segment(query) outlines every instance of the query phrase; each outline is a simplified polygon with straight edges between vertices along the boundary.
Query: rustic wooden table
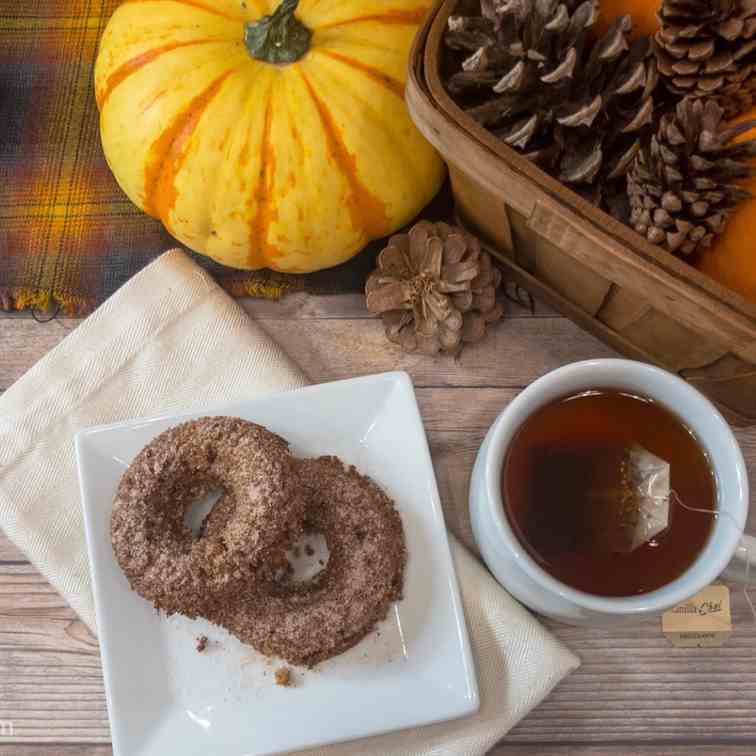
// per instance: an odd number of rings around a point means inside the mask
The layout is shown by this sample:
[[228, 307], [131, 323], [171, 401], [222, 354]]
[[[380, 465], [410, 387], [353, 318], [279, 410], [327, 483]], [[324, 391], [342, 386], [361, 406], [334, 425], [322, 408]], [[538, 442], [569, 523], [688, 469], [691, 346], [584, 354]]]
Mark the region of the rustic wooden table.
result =
[[[734, 633], [722, 649], [684, 650], [670, 647], [656, 621], [625, 630], [577, 629], [547, 622], [553, 631], [583, 658], [582, 668], [566, 680], [492, 752], [497, 755], [618, 754], [724, 754], [732, 756], [756, 753], [756, 630], [742, 593], [733, 589]], [[469, 472], [485, 431], [503, 406], [523, 387], [549, 370], [578, 359], [613, 355], [612, 351], [569, 321], [538, 305], [534, 314], [512, 305], [508, 317], [485, 342], [468, 350], [459, 362], [403, 355], [386, 344], [379, 321], [367, 320], [360, 296], [314, 298], [296, 294], [281, 303], [250, 301], [244, 305], [316, 383], [393, 369], [406, 369], [414, 380], [429, 438], [442, 496], [451, 514], [466, 499]], [[107, 756], [111, 751], [97, 641], [68, 606], [0, 532], [0, 756]], [[61, 319], [42, 325], [26, 314], [0, 313], [0, 391], [6, 388], [77, 325], [77, 320]], [[756, 482], [756, 430], [736, 432]], [[450, 525], [471, 545], [469, 525], [456, 514]], [[756, 527], [755, 507], [750, 528]]]

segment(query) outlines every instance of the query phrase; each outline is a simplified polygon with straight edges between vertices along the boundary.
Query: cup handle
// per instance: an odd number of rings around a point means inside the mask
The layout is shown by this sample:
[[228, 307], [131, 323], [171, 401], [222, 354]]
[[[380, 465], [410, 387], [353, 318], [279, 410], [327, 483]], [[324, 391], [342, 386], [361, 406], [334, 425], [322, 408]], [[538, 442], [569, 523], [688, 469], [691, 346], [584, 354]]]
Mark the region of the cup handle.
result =
[[752, 582], [756, 581], [756, 537], [744, 533], [736, 549], [730, 562], [725, 569], [722, 575], [725, 579], [741, 583]]

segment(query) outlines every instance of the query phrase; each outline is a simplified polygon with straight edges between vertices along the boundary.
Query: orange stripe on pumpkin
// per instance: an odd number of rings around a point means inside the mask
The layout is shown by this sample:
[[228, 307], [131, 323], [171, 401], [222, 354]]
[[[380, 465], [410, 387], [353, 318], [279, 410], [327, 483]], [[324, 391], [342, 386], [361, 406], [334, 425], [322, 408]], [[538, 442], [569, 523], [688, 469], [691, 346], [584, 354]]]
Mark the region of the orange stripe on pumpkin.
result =
[[185, 161], [188, 153], [188, 143], [206, 109], [218, 93], [226, 79], [236, 71], [234, 69], [221, 75], [200, 94], [176, 117], [172, 123], [151, 146], [145, 170], [145, 212], [162, 220], [170, 232], [169, 215], [175, 205], [177, 198], [175, 180]]
[[325, 29], [365, 22], [373, 21], [385, 24], [400, 25], [418, 25], [423, 21], [428, 10], [427, 6], [419, 9], [407, 10], [392, 9], [378, 13], [364, 15], [338, 21], [323, 24], [317, 27], [319, 29]]
[[319, 49], [317, 52], [362, 72], [370, 78], [391, 91], [403, 100], [404, 97], [404, 84], [373, 67], [352, 58], [333, 51], [323, 49]]
[[390, 226], [385, 204], [371, 193], [361, 182], [358, 175], [356, 157], [347, 150], [339, 130], [325, 104], [320, 100], [310, 82], [304, 74], [299, 72], [318, 112], [326, 138], [329, 153], [347, 180], [350, 190], [350, 197], [345, 201], [354, 229], [364, 230], [369, 238], [378, 238], [388, 233]]
[[169, 93], [169, 90], [161, 90], [154, 95], [141, 109], [141, 114], [143, 115], [159, 101]]
[[225, 18], [229, 20], [237, 20], [241, 17], [236, 17], [225, 13], [211, 6], [197, 0], [124, 0], [123, 5], [128, 4], [150, 2], [173, 2], [182, 5], [193, 7], [197, 9], [205, 11], [211, 14]]
[[[278, 214], [273, 203], [273, 186], [276, 161], [271, 139], [271, 130], [273, 114], [272, 96], [269, 92], [265, 110], [263, 130], [260, 147], [260, 164], [257, 185], [247, 204], [252, 214], [250, 225], [250, 267], [266, 267], [272, 259], [281, 254], [280, 250], [268, 242], [269, 225], [278, 219]], [[247, 145], [239, 158], [243, 160]]]
[[181, 48], [221, 41], [213, 39], [202, 39], [168, 44], [150, 50], [123, 63], [109, 76], [103, 90], [97, 93], [97, 100], [98, 108], [102, 110], [107, 100], [115, 88], [131, 75], [163, 55], [167, 53]]
[[292, 139], [297, 145], [301, 152], [304, 152], [304, 146], [303, 142], [302, 137], [293, 119], [290, 123], [290, 127]]

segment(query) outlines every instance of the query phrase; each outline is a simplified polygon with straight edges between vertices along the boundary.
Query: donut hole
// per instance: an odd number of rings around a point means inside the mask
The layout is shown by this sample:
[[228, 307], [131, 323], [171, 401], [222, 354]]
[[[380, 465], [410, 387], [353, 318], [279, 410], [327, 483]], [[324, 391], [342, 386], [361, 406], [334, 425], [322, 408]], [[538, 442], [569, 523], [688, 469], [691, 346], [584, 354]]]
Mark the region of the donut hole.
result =
[[191, 532], [194, 540], [198, 540], [204, 535], [203, 526], [213, 509], [220, 499], [224, 492], [221, 488], [213, 488], [206, 494], [189, 505], [184, 511], [183, 520], [184, 524]]
[[299, 583], [306, 582], [313, 579], [325, 569], [328, 563], [330, 554], [325, 537], [322, 533], [312, 532], [314, 533], [306, 533], [298, 539], [286, 553], [286, 557], [289, 565], [287, 580]]

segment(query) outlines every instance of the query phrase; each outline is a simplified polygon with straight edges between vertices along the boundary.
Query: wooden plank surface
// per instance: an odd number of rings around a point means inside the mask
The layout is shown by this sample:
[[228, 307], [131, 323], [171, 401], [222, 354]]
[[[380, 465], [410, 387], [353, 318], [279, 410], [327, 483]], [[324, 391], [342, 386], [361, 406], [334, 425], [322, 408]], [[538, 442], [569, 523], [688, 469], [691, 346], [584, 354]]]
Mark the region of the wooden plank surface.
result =
[[26, 561], [24, 556], [4, 535], [0, 529], [0, 564], [11, 562], [21, 562]]
[[[392, 345], [387, 345], [382, 325], [376, 320], [342, 319], [300, 320], [260, 320], [260, 327], [282, 345], [313, 381], [326, 381], [390, 370], [407, 370], [417, 386], [522, 387], [541, 375], [567, 362], [593, 357], [614, 355], [613, 351], [569, 321], [558, 317], [518, 318], [507, 320], [494, 330], [488, 339], [465, 350], [457, 361], [449, 357], [432, 359], [416, 354], [405, 354]], [[1, 322], [8, 333], [3, 333], [3, 358], [0, 362], [0, 386], [7, 387], [33, 365], [41, 355], [56, 345], [71, 329], [70, 321], [40, 325], [31, 319]]]
[[[577, 750], [574, 745], [565, 746], [502, 744], [491, 751], [488, 756], [574, 756], [579, 753], [583, 756], [753, 756], [754, 751], [751, 747], [728, 744], [705, 746], [695, 744], [677, 745], [638, 745], [629, 743], [618, 745], [581, 745]], [[112, 756], [112, 751], [109, 745], [80, 744], [55, 745], [54, 756]], [[44, 756], [47, 748], [38, 744], [9, 744], [4, 746], [0, 744], [0, 756]], [[53, 753], [52, 748], [47, 747], [48, 752]]]
[[[583, 665], [509, 735], [493, 754], [614, 756], [620, 754], [721, 754], [739, 756], [756, 752], [756, 625], [751, 621], [743, 595], [733, 592], [735, 632], [723, 649], [674, 650], [661, 635], [657, 621], [623, 630], [580, 629], [546, 623], [583, 658]], [[469, 350], [459, 361], [403, 355], [385, 343], [379, 322], [366, 319], [361, 299], [355, 296], [315, 298], [299, 295], [281, 303], [247, 302], [245, 306], [315, 382], [392, 369], [408, 369], [416, 384], [449, 526], [470, 544], [469, 522], [465, 513], [466, 492], [473, 459], [487, 427], [518, 390], [552, 368], [577, 359], [610, 355], [612, 351], [565, 319], [539, 306], [533, 318], [526, 308], [510, 307], [510, 316], [487, 341]], [[0, 756], [106, 756], [109, 733], [96, 640], [21, 554], [0, 533]], [[64, 319], [42, 325], [25, 315], [0, 316], [0, 390], [5, 389], [78, 324]], [[737, 431], [752, 477], [756, 481], [756, 431]], [[3, 724], [13, 721], [14, 737], [3, 737]], [[749, 523], [756, 530], [756, 512]]]

